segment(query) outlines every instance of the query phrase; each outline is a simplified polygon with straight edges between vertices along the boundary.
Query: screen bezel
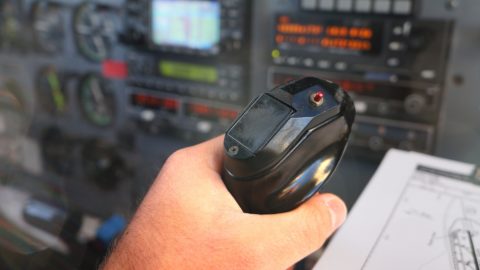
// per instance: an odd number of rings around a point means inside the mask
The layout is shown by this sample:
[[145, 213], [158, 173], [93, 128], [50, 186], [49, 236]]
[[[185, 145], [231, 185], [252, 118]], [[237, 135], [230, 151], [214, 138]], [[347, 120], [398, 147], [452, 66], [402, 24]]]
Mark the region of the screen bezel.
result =
[[[147, 43], [149, 48], [153, 50], [160, 51], [176, 53], [181, 53], [201, 55], [216, 55], [220, 54], [221, 49], [220, 48], [222, 41], [222, 26], [223, 17], [220, 11], [219, 18], [220, 22], [219, 31], [220, 37], [216, 46], [210, 49], [206, 50], [192, 48], [179, 46], [160, 45], [156, 44], [153, 40], [153, 2], [157, 0], [149, 0], [148, 5], [147, 27], [148, 31], [146, 37], [147, 35]], [[221, 10], [222, 4], [220, 0], [181, 0], [188, 2], [217, 2]]]

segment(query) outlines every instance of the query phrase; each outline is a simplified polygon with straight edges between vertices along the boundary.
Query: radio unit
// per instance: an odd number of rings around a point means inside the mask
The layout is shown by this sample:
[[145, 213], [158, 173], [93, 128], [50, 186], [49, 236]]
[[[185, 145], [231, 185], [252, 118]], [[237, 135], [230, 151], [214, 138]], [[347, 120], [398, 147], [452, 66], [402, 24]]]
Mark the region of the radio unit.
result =
[[[448, 19], [429, 17], [423, 17], [420, 2], [407, 0], [403, 1], [285, 1], [283, 6], [272, 0], [266, 0], [269, 12], [261, 15], [267, 18], [262, 24], [269, 32], [267, 44], [255, 43], [253, 48], [261, 48], [257, 54], [267, 61], [265, 65], [253, 68], [254, 82], [264, 81], [269, 88], [304, 76], [321, 77], [337, 83], [352, 96], [359, 119], [352, 131], [352, 144], [358, 149], [357, 153], [380, 158], [386, 149], [394, 147], [425, 152], [433, 151], [444, 86], [444, 80], [450, 44], [453, 22]], [[265, 72], [266, 78], [255, 74]]]
[[188, 0], [182, 1], [160, 0], [128, 0], [125, 5], [126, 21], [122, 40], [133, 49], [128, 51], [127, 58], [129, 73], [126, 79], [132, 107], [130, 111], [149, 131], [156, 132], [162, 130], [179, 134], [187, 134], [191, 131], [201, 137], [206, 137], [223, 132], [236, 114], [238, 107], [249, 99], [249, 76], [250, 58], [249, 34], [250, 1], [244, 0], [227, 1], [213, 0]]
[[154, 57], [147, 57], [137, 54], [132, 54], [128, 63], [129, 71], [128, 84], [135, 87], [172, 93], [180, 95], [212, 99], [225, 102], [234, 103], [240, 102], [246, 88], [245, 73], [243, 66], [238, 64], [229, 64], [189, 60], [182, 61], [177, 59], [173, 60]]
[[205, 139], [223, 132], [237, 116], [241, 107], [210, 101], [193, 98], [186, 98], [178, 95], [165, 93], [160, 93], [156, 91], [138, 90], [129, 95], [130, 103], [129, 113], [142, 129], [151, 134], [168, 134], [194, 141]]
[[387, 151], [391, 148], [398, 148], [410, 151], [429, 152], [433, 150], [435, 128], [430, 125], [408, 123], [401, 121], [384, 121], [383, 119], [361, 116], [356, 119], [356, 122], [352, 129], [353, 134], [350, 145], [355, 149], [361, 151], [355, 152], [372, 157], [378, 157], [379, 153]]
[[269, 71], [269, 86], [275, 85], [300, 78], [304, 76], [315, 76], [327, 78], [338, 84], [354, 98], [357, 114], [360, 115], [373, 116], [397, 120], [424, 123], [431, 123], [437, 121], [437, 111], [440, 105], [440, 86], [433, 83], [421, 82], [400, 82], [394, 83], [383, 81], [368, 80], [360, 76], [332, 73], [319, 71], [280, 67], [272, 67]]
[[245, 33], [249, 4], [247, 0], [224, 1], [206, 1], [190, 0], [182, 1], [160, 0], [127, 0], [125, 7], [126, 18], [125, 33], [121, 36], [125, 43], [156, 51], [180, 53], [199, 55], [216, 55], [238, 51], [242, 49], [246, 40], [246, 33]]
[[347, 18], [330, 15], [314, 16], [310, 14], [281, 14], [276, 17], [272, 53], [272, 64], [276, 65], [300, 67], [338, 72], [346, 72], [376, 79], [391, 81], [410, 80], [431, 82], [440, 81], [444, 73], [444, 66], [448, 48], [447, 40], [450, 34], [451, 23], [447, 21], [433, 20], [409, 20], [401, 19], [353, 17]]

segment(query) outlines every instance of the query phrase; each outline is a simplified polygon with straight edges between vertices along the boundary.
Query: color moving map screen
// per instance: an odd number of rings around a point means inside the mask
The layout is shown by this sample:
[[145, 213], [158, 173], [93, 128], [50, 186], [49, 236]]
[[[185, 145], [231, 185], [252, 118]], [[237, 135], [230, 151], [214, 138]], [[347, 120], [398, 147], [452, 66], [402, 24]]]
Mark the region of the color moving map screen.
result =
[[151, 32], [152, 42], [157, 46], [166, 46], [208, 51], [217, 49], [220, 39], [221, 11], [220, 5], [218, 1], [186, 1], [164, 0], [153, 0], [151, 11]]

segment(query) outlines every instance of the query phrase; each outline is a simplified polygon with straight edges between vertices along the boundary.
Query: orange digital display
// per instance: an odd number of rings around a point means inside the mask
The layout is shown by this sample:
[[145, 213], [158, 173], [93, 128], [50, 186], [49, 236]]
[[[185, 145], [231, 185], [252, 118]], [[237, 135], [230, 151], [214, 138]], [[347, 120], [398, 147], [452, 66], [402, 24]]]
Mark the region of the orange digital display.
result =
[[323, 50], [349, 52], [359, 54], [374, 54], [378, 53], [381, 47], [381, 35], [382, 27], [378, 24], [357, 21], [348, 23], [344, 21], [340, 22], [328, 20], [322, 21], [317, 19], [313, 21], [303, 17], [295, 18], [287, 15], [283, 15], [278, 17], [276, 26], [275, 43], [280, 49], [301, 49], [314, 51]]

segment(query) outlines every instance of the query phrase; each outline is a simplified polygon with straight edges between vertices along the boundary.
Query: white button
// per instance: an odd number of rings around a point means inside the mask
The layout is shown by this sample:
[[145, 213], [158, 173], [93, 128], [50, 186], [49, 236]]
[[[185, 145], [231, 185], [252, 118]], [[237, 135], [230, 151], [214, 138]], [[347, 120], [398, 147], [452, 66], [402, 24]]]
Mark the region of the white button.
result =
[[290, 65], [296, 65], [298, 62], [298, 58], [292, 57], [288, 57], [287, 59], [287, 63]]
[[400, 15], [410, 14], [412, 11], [412, 2], [408, 0], [404, 1], [398, 1], [394, 2], [393, 12], [396, 14], [402, 14]]
[[399, 51], [404, 49], [404, 47], [403, 43], [399, 42], [397, 42], [393, 41], [395, 42], [390, 42], [389, 45], [389, 49], [393, 51]]
[[403, 28], [401, 26], [397, 26], [393, 28], [393, 34], [396, 35], [402, 35], [403, 33]]
[[319, 9], [322, 10], [326, 11], [330, 11], [334, 9], [334, 0], [319, 0]]
[[431, 70], [424, 70], [422, 71], [421, 72], [421, 77], [425, 79], [433, 79], [437, 76], [436, 75], [435, 71]]
[[355, 6], [355, 11], [359, 12], [360, 13], [367, 13], [371, 11], [371, 8], [372, 4], [371, 0], [357, 0]]
[[140, 116], [143, 121], [147, 122], [151, 122], [155, 117], [155, 113], [151, 110], [145, 110], [143, 111], [142, 111]]
[[326, 69], [330, 68], [331, 64], [329, 61], [325, 60], [319, 60], [317, 64], [319, 68]]
[[347, 64], [344, 62], [337, 62], [335, 65], [335, 69], [340, 70], [346, 70], [347, 68]]
[[273, 61], [275, 64], [281, 64], [285, 63], [285, 58], [283, 57], [276, 57], [278, 58], [274, 58]]
[[387, 65], [391, 67], [396, 67], [400, 64], [400, 60], [397, 58], [389, 58], [387, 61]]
[[202, 133], [209, 133], [212, 129], [212, 124], [209, 122], [203, 121], [201, 121], [197, 123], [197, 130]]
[[310, 67], [311, 67], [315, 64], [314, 63], [313, 59], [309, 58], [305, 58], [303, 62], [305, 66]]
[[399, 81], [397, 80], [399, 80], [397, 75], [394, 74], [392, 75], [387, 79], [392, 83], [395, 83]]
[[412, 26], [411, 22], [405, 22], [403, 25], [403, 35], [407, 36], [410, 35], [412, 27]]
[[337, 9], [338, 11], [349, 12], [351, 11], [353, 7], [353, 3], [352, 0], [338, 0], [337, 5]]
[[375, 13], [383, 13], [381, 14], [389, 13], [390, 11], [391, 5], [391, 1], [389, 0], [377, 0], [374, 4], [374, 9]]
[[365, 113], [367, 111], [368, 107], [367, 103], [362, 101], [355, 101], [354, 104], [355, 108], [357, 113]]
[[316, 9], [317, 5], [317, 0], [302, 0], [301, 3], [301, 7], [304, 9], [308, 10], [312, 10]]

